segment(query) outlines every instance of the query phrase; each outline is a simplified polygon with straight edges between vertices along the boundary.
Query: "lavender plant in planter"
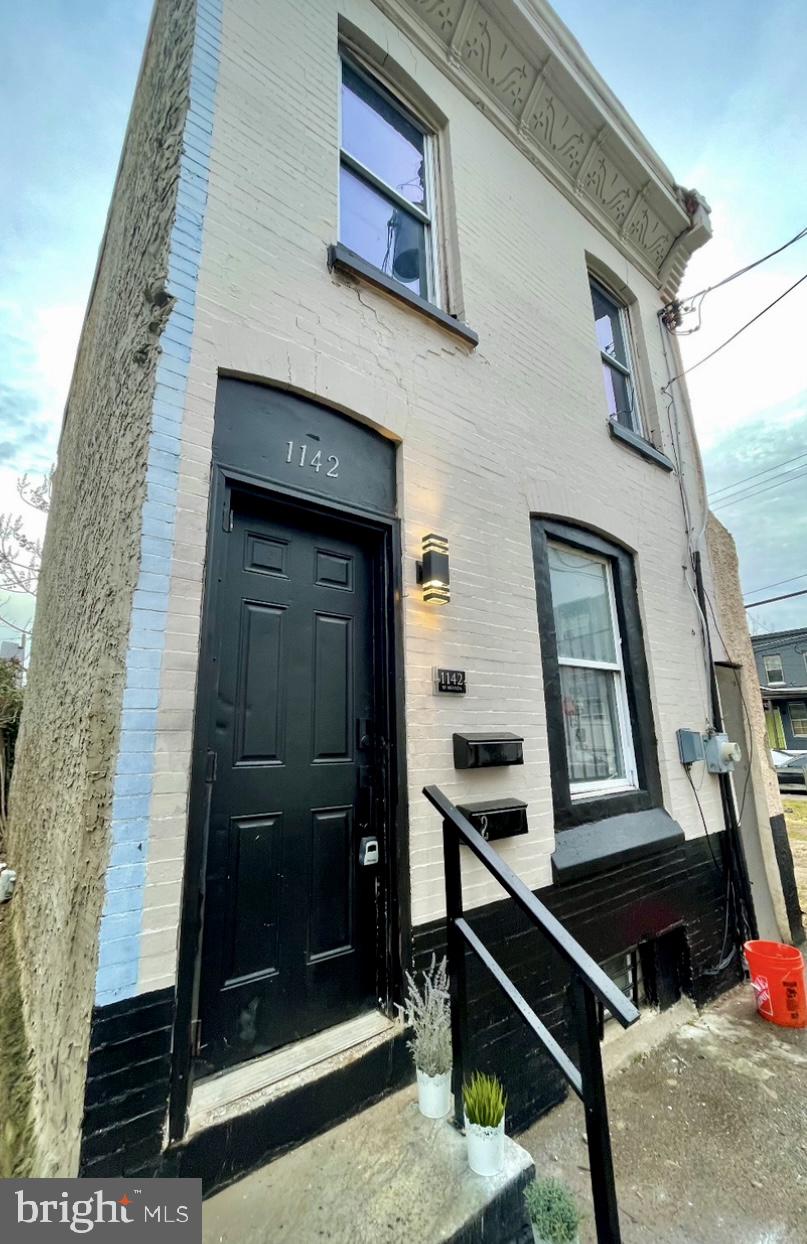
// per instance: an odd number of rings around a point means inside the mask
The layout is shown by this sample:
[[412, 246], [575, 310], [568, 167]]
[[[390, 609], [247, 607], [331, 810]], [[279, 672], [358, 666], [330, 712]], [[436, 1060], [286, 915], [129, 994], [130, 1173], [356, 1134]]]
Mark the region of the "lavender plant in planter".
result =
[[423, 987], [419, 989], [413, 976], [406, 972], [407, 992], [403, 1007], [399, 1008], [405, 1023], [413, 1029], [413, 1036], [408, 1045], [415, 1062], [418, 1087], [419, 1110], [426, 1118], [442, 1118], [449, 1112], [451, 1101], [452, 1046], [447, 965], [445, 956], [438, 964], [433, 954], [430, 966], [422, 972]]
[[535, 1244], [578, 1244], [581, 1215], [571, 1191], [559, 1180], [551, 1178], [540, 1178], [531, 1182], [523, 1192], [528, 1214], [532, 1227]]
[[506, 1098], [501, 1084], [497, 1077], [475, 1072], [470, 1081], [463, 1085], [463, 1093], [468, 1159], [471, 1170], [480, 1175], [493, 1176], [499, 1172], [503, 1163]]

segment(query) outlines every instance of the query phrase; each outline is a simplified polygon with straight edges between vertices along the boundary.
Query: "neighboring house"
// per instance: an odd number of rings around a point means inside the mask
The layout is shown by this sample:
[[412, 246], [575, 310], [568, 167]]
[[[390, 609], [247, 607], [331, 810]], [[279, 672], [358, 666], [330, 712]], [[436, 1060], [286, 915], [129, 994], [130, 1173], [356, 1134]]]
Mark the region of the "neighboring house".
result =
[[768, 740], [772, 749], [807, 752], [807, 627], [754, 636], [752, 641], [765, 711]]
[[[67, 404], [48, 528], [12, 805], [22, 985], [32, 1049], [38, 1174], [200, 1173], [211, 1188], [388, 1092], [413, 1074], [395, 1019], [404, 972], [447, 945], [443, 833], [422, 788], [434, 784], [490, 831], [503, 800], [509, 816], [494, 849], [640, 1005], [667, 1005], [685, 991], [701, 1004], [738, 980], [743, 935], [789, 936], [770, 825], [782, 809], [766, 785], [763, 736], [742, 712], [747, 636], [730, 536], [708, 525], [703, 476], [685, 388], [676, 340], [659, 322], [693, 251], [710, 238], [709, 210], [696, 193], [682, 190], [544, 0], [288, 0], [160, 0], [156, 8]], [[567, 972], [483, 868], [469, 858], [463, 865], [467, 917], [553, 1033], [568, 1041]], [[563, 1088], [540, 1048], [497, 991], [474, 970], [468, 978], [472, 1061], [504, 1078], [516, 1130], [562, 1098]], [[679, 758], [677, 730], [711, 734], [725, 718], [745, 757], [739, 784]]]

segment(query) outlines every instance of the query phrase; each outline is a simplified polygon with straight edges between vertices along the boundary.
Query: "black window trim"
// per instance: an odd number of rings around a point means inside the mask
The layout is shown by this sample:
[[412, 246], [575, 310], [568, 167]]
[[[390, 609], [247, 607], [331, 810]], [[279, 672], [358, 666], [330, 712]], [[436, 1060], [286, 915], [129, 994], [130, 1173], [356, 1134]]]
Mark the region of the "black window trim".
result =
[[[531, 515], [533, 553], [542, 659], [551, 780], [556, 831], [612, 817], [662, 807], [663, 803], [649, 681], [638, 598], [634, 558], [625, 548], [588, 528], [547, 516]], [[612, 567], [617, 613], [622, 643], [627, 695], [636, 762], [638, 788], [630, 791], [599, 795], [573, 801], [571, 797], [563, 726], [562, 705], [548, 556], [548, 540], [562, 541], [585, 552], [607, 557]]]

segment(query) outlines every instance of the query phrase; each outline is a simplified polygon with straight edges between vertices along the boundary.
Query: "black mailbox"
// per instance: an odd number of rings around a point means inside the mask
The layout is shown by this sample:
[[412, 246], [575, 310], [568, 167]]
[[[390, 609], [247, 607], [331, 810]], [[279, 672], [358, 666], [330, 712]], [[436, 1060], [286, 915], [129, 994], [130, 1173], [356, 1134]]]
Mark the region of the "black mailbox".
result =
[[454, 733], [453, 739], [454, 766], [458, 769], [465, 769], [517, 764], [523, 764], [523, 737], [510, 733], [487, 733]]
[[505, 798], [458, 805], [458, 809], [486, 839], [493, 840], [528, 833], [527, 804], [523, 801], [511, 798]]

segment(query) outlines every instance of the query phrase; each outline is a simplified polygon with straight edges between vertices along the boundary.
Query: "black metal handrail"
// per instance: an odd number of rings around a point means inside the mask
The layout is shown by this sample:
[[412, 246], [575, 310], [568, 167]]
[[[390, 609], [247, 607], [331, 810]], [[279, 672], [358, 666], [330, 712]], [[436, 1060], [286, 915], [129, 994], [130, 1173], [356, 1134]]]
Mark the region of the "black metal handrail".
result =
[[[457, 808], [436, 786], [427, 786], [422, 793], [443, 817], [447, 926], [447, 952], [451, 987], [452, 1039], [454, 1059], [453, 1081], [456, 1122], [463, 1126], [462, 1086], [464, 1078], [464, 1053], [468, 1046], [468, 1022], [465, 947], [470, 947], [533, 1032], [583, 1103], [586, 1121], [593, 1204], [599, 1244], [620, 1244], [621, 1239], [600, 1045], [599, 1001], [625, 1029], [639, 1018], [638, 1010], [554, 915], [539, 900]], [[464, 917], [460, 845], [467, 846], [546, 938], [565, 961], [571, 972], [571, 994], [577, 1028], [579, 1067], [574, 1064]]]

